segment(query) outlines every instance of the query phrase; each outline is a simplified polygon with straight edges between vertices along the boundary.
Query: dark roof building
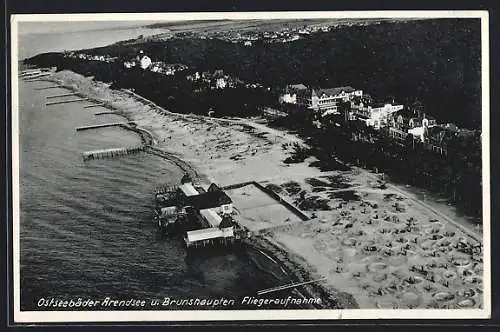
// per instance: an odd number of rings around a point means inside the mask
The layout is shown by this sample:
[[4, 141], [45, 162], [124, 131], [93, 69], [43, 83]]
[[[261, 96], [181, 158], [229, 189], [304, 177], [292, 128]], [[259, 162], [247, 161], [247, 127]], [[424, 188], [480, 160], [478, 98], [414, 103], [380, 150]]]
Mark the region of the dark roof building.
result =
[[221, 229], [224, 228], [228, 228], [233, 226], [233, 220], [231, 216], [227, 216], [227, 215], [223, 217], [222, 216], [222, 220], [218, 227]]
[[227, 204], [231, 204], [232, 202], [231, 198], [223, 191], [207, 191], [207, 192], [192, 196], [188, 196], [184, 198], [184, 206], [191, 206], [196, 209], [200, 210], [218, 207]]
[[220, 188], [217, 184], [213, 183], [208, 187], [207, 191], [210, 192], [222, 192], [222, 188], [221, 190]]
[[332, 96], [336, 96], [341, 94], [342, 92], [349, 93], [356, 91], [353, 87], [349, 86], [345, 86], [341, 87], [331, 88], [317, 89], [313, 89], [312, 92], [313, 95], [321, 96], [323, 95]]
[[189, 183], [193, 183], [191, 182], [193, 181], [190, 175], [186, 174], [181, 178], [181, 184]]

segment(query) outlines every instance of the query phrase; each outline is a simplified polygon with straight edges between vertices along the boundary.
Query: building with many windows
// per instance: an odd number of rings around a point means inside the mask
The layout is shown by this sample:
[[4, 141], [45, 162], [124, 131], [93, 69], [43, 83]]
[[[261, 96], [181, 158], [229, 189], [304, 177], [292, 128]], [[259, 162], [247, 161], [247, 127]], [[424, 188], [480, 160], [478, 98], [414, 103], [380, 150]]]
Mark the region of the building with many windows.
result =
[[352, 101], [351, 100], [356, 97], [361, 97], [364, 91], [355, 89], [349, 86], [321, 89], [307, 88], [304, 84], [288, 85], [284, 93], [280, 97], [280, 102], [295, 104], [314, 111], [321, 116], [338, 113], [340, 103]]
[[344, 86], [346, 87], [341, 87], [325, 89], [312, 89], [310, 102], [310, 104], [308, 100], [308, 107], [319, 113], [323, 116], [329, 114], [334, 114], [339, 112], [339, 107], [340, 103], [344, 102], [348, 102], [355, 97], [359, 97], [363, 94], [362, 90], [357, 90], [349, 86]]
[[405, 107], [402, 105], [394, 105], [391, 103], [387, 103], [382, 106], [376, 107], [369, 107], [369, 117], [366, 121], [367, 125], [376, 128], [374, 129], [379, 129], [387, 125], [393, 114], [401, 110]]

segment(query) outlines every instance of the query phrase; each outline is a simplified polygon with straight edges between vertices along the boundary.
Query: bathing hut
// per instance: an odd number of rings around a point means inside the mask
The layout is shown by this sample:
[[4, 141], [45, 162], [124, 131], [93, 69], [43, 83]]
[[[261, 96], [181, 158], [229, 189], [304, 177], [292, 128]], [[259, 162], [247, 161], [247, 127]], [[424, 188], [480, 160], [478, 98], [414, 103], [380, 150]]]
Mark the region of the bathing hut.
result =
[[184, 196], [182, 202], [185, 207], [191, 207], [197, 210], [214, 209], [216, 213], [227, 214], [231, 214], [233, 210], [233, 204], [231, 199], [222, 189], [217, 191], [208, 191], [201, 193], [197, 195]]
[[155, 219], [161, 228], [171, 230], [175, 227], [180, 226], [183, 231], [217, 227], [222, 221], [225, 216], [230, 216], [233, 211], [232, 201], [228, 195], [215, 184], [213, 183], [206, 187], [193, 183], [189, 176], [184, 176], [181, 180], [181, 184], [175, 189], [162, 190], [156, 193], [156, 198]]
[[222, 217], [216, 213], [213, 209], [206, 209], [204, 210], [200, 210], [200, 213], [209, 225], [209, 227], [186, 232], [186, 235], [184, 239], [185, 243], [188, 248], [193, 247], [204, 247], [210, 245], [218, 245], [216, 244], [224, 245], [233, 244], [235, 239], [235, 230], [233, 221], [231, 217], [226, 215]]

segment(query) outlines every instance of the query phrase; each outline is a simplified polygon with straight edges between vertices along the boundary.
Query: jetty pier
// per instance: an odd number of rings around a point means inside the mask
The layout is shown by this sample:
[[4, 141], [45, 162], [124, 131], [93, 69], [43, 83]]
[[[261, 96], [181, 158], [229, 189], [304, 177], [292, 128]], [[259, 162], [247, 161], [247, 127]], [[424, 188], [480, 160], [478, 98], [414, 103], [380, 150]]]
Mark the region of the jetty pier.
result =
[[[106, 107], [106, 104], [104, 103], [97, 103], [93, 104], [84, 106], [84, 108], [102, 107]], [[106, 113], [102, 112], [100, 114], [104, 114]], [[98, 115], [99, 113], [97, 114], [95, 115]]]
[[120, 126], [122, 127], [131, 125], [135, 125], [135, 122], [131, 122], [122, 122], [106, 123], [102, 124], [92, 125], [78, 127], [77, 126], [76, 131], [81, 131], [93, 129], [103, 128], [116, 126]]
[[110, 158], [121, 156], [136, 154], [141, 152], [145, 149], [142, 147], [123, 147], [121, 148], [114, 148], [95, 150], [91, 151], [87, 151], [83, 153], [83, 157], [84, 161], [90, 160]]
[[50, 102], [47, 102], [45, 105], [47, 106], [59, 104], [73, 103], [74, 102], [86, 101], [89, 99], [87, 98], [75, 98], [77, 99], [66, 100], [62, 100]]
[[18, 74], [19, 77], [28, 82], [35, 81], [39, 81], [43, 80], [44, 77], [52, 75], [56, 70], [56, 66], [51, 68], [28, 68], [20, 71]]
[[55, 95], [47, 96], [46, 99], [60, 98], [63, 97], [79, 95], [81, 94], [77, 92], [72, 92], [74, 93], [70, 93]]
[[34, 89], [38, 91], [45, 90], [59, 88], [64, 88], [64, 86], [62, 85], [52, 85], [54, 86], [50, 86], [39, 88]]

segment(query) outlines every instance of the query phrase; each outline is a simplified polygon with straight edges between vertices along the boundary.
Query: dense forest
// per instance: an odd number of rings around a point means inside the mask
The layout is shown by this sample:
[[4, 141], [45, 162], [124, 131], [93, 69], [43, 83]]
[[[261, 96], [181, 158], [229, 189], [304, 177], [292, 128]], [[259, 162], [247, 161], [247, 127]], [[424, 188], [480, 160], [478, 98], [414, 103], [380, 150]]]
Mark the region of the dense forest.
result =
[[185, 73], [181, 72], [169, 76], [137, 68], [126, 69], [121, 62], [106, 62], [66, 57], [61, 53], [46, 53], [34, 57], [25, 61], [28, 63], [46, 67], [56, 66], [60, 70], [70, 70], [86, 76], [93, 76], [95, 80], [112, 83], [111, 87], [116, 89], [123, 88], [131, 89], [161, 106], [177, 113], [189, 113], [206, 115], [213, 110], [216, 116], [250, 116], [261, 114], [263, 107], [276, 104], [278, 100], [278, 96], [263, 88], [251, 88], [241, 84], [234, 88], [220, 89], [212, 89], [200, 83], [187, 80]]
[[291, 83], [302, 83], [313, 86], [332, 87], [347, 85], [362, 89], [377, 99], [393, 96], [400, 102], [407, 103], [417, 99], [423, 101], [429, 113], [442, 122], [452, 122], [461, 127], [479, 130], [481, 122], [481, 60], [480, 19], [437, 19], [431, 20], [400, 22], [389, 22], [360, 26], [343, 26], [326, 33], [318, 32], [291, 43], [272, 43], [256, 42], [250, 47], [215, 39], [173, 39], [165, 41], [127, 42], [89, 50], [90, 53], [130, 58], [142, 49], [155, 61], [179, 62], [201, 71], [221, 69], [248, 82], [258, 82], [273, 88], [279, 88]]
[[[271, 44], [257, 43], [250, 47], [214, 39], [175, 39], [159, 42], [141, 42], [125, 41], [110, 46], [84, 51], [88, 54], [116, 56], [121, 60], [109, 63], [65, 57], [63, 53], [47, 53], [28, 59], [28, 63], [46, 67], [55, 66], [60, 70], [68, 69], [101, 81], [111, 82], [113, 88], [129, 88], [174, 112], [205, 114], [212, 109], [217, 116], [231, 115], [246, 116], [259, 114], [263, 107], [277, 104], [279, 90], [287, 84], [299, 82], [313, 86], [332, 87], [343, 85], [350, 85], [364, 90], [379, 101], [391, 96], [408, 105], [416, 99], [423, 101], [427, 113], [437, 118], [439, 122], [453, 122], [462, 127], [475, 129], [472, 135], [457, 136], [449, 143], [447, 156], [430, 152], [411, 139], [403, 146], [394, 143], [384, 130], [379, 131], [351, 122], [335, 125], [325, 122], [321, 129], [314, 128], [308, 112], [291, 112], [289, 117], [276, 124], [296, 130], [308, 140], [314, 154], [329, 167], [334, 163], [333, 154], [343, 160], [369, 168], [376, 168], [402, 181], [442, 193], [468, 214], [480, 216], [482, 211], [481, 168], [481, 96], [480, 20], [443, 19], [344, 27], [325, 33], [317, 33], [292, 43]], [[247, 82], [263, 84], [263, 88], [250, 88], [243, 85], [225, 89], [203, 89], [195, 82], [187, 80], [185, 71], [168, 76], [138, 69], [125, 69], [122, 62], [136, 56], [141, 49], [154, 60], [186, 64], [194, 71], [210, 71], [221, 69]], [[291, 162], [299, 161], [308, 154], [298, 151], [301, 158], [291, 158]]]

